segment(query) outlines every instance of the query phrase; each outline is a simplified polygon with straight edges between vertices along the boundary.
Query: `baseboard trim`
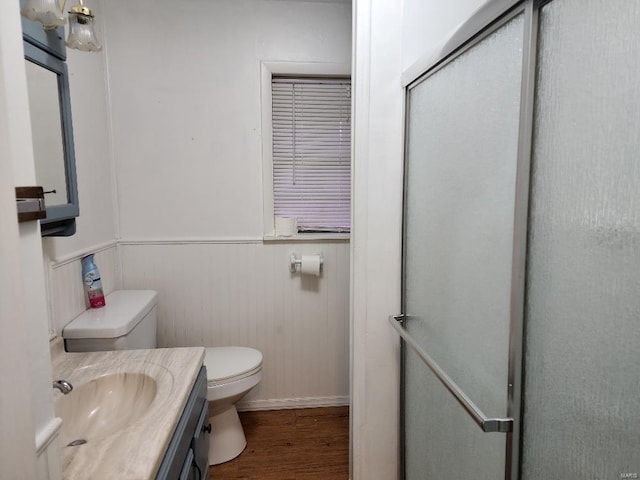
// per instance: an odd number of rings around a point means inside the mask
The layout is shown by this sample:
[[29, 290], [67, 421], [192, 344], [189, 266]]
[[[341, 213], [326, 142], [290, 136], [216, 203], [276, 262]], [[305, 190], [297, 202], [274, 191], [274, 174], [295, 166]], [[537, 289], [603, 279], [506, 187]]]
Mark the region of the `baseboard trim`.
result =
[[257, 400], [251, 400], [244, 402], [237, 403], [237, 411], [244, 411], [277, 410], [289, 409], [312, 408], [349, 405], [349, 396], [335, 396], [333, 397], [309, 397], [281, 399]]

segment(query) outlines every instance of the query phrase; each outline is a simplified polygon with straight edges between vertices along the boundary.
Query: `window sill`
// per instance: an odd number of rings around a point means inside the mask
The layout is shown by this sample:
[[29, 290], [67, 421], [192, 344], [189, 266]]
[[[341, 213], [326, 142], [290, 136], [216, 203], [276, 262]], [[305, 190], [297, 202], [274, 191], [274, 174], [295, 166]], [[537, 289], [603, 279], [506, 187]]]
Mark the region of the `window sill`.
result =
[[302, 242], [309, 241], [307, 242], [330, 241], [350, 241], [350, 233], [301, 233], [294, 236], [286, 236], [264, 235], [262, 240], [265, 242]]

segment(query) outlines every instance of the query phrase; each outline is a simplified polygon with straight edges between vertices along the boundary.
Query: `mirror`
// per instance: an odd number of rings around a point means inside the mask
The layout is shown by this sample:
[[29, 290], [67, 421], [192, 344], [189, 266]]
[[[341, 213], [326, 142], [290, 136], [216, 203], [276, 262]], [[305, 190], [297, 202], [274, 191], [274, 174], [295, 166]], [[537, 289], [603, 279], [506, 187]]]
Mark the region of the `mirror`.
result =
[[40, 220], [42, 236], [69, 236], [75, 234], [75, 219], [79, 214], [70, 98], [67, 66], [64, 60], [65, 55], [62, 29], [45, 32], [41, 26], [36, 25], [31, 29], [32, 22], [23, 20], [24, 49], [35, 167], [37, 184], [43, 187], [45, 193], [46, 219]]
[[46, 194], [46, 205], [59, 205], [68, 203], [65, 169], [62, 123], [60, 117], [60, 107], [58, 95], [58, 77], [56, 73], [40, 66], [28, 60], [25, 60], [31, 122], [36, 178], [37, 185], [42, 186]]

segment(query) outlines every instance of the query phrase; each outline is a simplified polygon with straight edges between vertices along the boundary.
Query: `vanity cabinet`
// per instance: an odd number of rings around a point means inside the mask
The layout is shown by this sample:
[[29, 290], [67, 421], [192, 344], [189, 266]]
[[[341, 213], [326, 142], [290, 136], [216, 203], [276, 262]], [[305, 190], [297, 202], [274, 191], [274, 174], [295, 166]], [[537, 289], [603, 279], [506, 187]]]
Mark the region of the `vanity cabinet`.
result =
[[211, 429], [208, 419], [207, 384], [206, 367], [202, 365], [195, 383], [179, 421], [157, 475], [156, 480], [203, 480], [208, 478], [208, 461], [209, 439]]

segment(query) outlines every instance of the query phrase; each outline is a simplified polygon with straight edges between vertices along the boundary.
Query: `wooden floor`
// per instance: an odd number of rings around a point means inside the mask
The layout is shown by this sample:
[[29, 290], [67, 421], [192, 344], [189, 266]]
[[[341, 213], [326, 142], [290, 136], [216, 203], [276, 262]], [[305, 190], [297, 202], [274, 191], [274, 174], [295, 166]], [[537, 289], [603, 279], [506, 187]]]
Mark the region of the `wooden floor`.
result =
[[209, 480], [348, 480], [349, 422], [348, 407], [329, 407], [322, 408], [249, 412], [240, 412], [240, 416], [247, 440], [247, 447], [239, 457], [227, 463], [210, 467]]

